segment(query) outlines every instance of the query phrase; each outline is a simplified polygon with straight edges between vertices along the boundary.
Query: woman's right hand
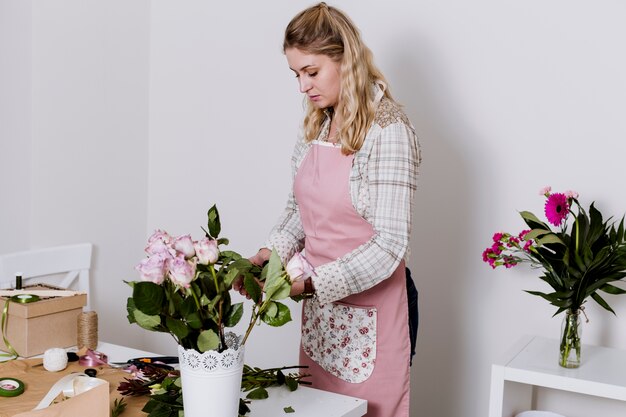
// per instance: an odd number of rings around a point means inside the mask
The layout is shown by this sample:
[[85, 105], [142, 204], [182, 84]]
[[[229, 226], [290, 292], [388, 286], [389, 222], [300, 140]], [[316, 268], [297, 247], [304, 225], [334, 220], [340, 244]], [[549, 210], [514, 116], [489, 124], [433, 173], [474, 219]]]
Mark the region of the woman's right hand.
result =
[[[252, 263], [258, 266], [262, 266], [265, 262], [270, 260], [271, 251], [267, 248], [261, 248], [257, 253], [248, 259]], [[237, 291], [242, 295], [249, 299], [251, 298], [245, 289], [242, 276], [238, 276], [233, 282], [232, 287], [235, 291]]]

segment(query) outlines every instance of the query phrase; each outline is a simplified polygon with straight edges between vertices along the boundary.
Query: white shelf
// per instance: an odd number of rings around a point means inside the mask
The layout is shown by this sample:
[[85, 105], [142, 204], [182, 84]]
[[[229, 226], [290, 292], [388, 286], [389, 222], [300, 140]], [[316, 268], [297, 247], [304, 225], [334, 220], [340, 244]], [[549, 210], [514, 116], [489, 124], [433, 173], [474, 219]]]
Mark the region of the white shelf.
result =
[[532, 386], [543, 387], [615, 400], [626, 401], [626, 352], [622, 350], [588, 345], [582, 346], [582, 365], [575, 369], [562, 368], [558, 364], [559, 341], [540, 337], [527, 336], [514, 345], [501, 361], [493, 364], [492, 368], [491, 391], [489, 413], [490, 417], [509, 417], [520, 411], [530, 408], [532, 403]]

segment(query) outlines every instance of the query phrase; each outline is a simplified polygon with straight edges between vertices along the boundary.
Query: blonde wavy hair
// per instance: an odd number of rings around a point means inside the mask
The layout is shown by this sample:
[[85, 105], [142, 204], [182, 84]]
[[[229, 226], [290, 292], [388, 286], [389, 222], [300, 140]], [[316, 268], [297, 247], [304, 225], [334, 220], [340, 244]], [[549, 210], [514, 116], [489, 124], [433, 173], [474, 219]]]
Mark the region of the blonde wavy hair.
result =
[[[362, 41], [359, 31], [347, 15], [338, 9], [323, 2], [302, 11], [293, 18], [286, 28], [283, 45], [283, 52], [290, 48], [294, 48], [308, 54], [325, 55], [340, 64], [340, 90], [338, 104], [333, 110], [341, 122], [337, 127], [338, 139], [344, 154], [356, 153], [361, 147], [367, 133], [374, 120], [375, 110], [373, 83], [379, 81], [386, 83], [384, 76], [374, 64], [372, 52]], [[303, 124], [304, 136], [308, 142], [317, 138], [326, 116], [325, 111], [316, 107], [306, 97], [307, 107]], [[389, 90], [385, 89], [384, 96], [392, 100]]]

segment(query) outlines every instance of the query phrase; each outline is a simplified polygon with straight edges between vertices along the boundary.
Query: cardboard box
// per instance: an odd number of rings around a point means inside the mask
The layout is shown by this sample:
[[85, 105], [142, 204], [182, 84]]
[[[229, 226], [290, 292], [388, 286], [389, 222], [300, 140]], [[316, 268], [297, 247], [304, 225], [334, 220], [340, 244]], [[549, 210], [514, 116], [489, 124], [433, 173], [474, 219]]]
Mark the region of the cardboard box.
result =
[[[42, 354], [49, 348], [67, 348], [77, 344], [77, 319], [87, 301], [86, 293], [65, 297], [42, 298], [38, 301], [24, 304], [13, 302], [8, 303], [7, 331], [4, 335], [8, 341], [21, 357], [29, 357]], [[0, 340], [0, 350], [8, 351], [4, 340]], [[1, 306], [4, 307], [7, 299], [0, 297]], [[47, 287], [28, 287], [35, 289], [50, 289]]]

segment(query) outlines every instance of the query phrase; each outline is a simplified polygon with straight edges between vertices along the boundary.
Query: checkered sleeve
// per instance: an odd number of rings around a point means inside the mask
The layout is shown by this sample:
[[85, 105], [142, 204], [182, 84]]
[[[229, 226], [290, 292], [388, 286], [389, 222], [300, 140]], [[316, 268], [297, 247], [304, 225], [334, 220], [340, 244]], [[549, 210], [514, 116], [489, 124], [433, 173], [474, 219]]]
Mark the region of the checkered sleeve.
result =
[[337, 260], [317, 267], [313, 281], [318, 299], [322, 303], [332, 302], [353, 294], [367, 290], [392, 275], [407, 253], [410, 235], [414, 193], [417, 185], [417, 178], [420, 155], [418, 143], [413, 128], [408, 123], [396, 122], [384, 127], [372, 145], [369, 154], [366, 171], [368, 179], [369, 205], [365, 219], [373, 225], [374, 235], [369, 241]]

